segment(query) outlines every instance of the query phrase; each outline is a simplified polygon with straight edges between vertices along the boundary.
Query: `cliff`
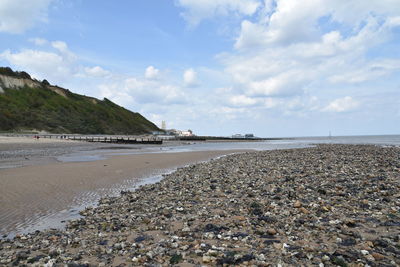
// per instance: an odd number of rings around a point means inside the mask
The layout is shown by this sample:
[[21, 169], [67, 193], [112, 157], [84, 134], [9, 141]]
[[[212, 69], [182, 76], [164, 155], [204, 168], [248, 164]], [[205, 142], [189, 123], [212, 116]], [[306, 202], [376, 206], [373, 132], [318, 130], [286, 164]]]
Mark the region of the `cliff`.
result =
[[56, 86], [50, 85], [46, 80], [40, 81], [31, 78], [29, 74], [25, 72], [15, 72], [8, 68], [0, 68], [0, 131], [11, 131], [42, 130], [53, 133], [107, 134], [143, 134], [159, 130], [157, 126], [138, 113], [130, 111], [118, 105], [107, 99], [100, 100], [95, 98], [73, 93], [66, 89]]

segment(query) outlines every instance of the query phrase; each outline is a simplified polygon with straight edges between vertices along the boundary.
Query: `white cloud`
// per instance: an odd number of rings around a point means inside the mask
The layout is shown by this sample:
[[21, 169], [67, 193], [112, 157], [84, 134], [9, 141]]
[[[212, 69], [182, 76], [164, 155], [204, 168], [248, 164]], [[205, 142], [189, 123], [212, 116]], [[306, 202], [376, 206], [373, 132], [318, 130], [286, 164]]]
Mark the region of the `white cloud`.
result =
[[225, 106], [219, 107], [217, 106], [212, 108], [209, 112], [213, 115], [218, 118], [219, 122], [226, 122], [226, 120], [237, 120], [241, 118], [245, 117], [249, 114], [249, 110], [244, 107], [229, 107]]
[[87, 74], [93, 77], [105, 77], [110, 75], [110, 72], [104, 69], [99, 66], [94, 66], [96, 67], [85, 67], [84, 69], [86, 73]]
[[241, 22], [241, 30], [240, 35], [237, 39], [235, 45], [234, 45], [236, 49], [247, 49], [259, 46], [264, 45], [266, 44], [266, 40], [267, 38], [265, 30], [265, 26], [260, 24], [254, 23], [250, 22], [252, 21], [245, 20]]
[[[40, 50], [32, 49], [25, 49], [17, 51], [6, 50], [0, 54], [0, 58], [6, 61], [14, 68], [28, 72], [33, 77], [40, 80], [45, 79], [54, 84], [63, 84], [73, 82], [75, 76], [76, 78], [95, 77], [100, 77], [100, 74], [105, 75], [107, 72], [99, 67], [87, 67], [82, 64], [78, 56], [69, 50], [68, 45], [64, 42], [60, 41], [50, 42], [46, 41]], [[36, 43], [38, 40], [30, 40]], [[45, 44], [49, 44], [52, 46], [46, 46]], [[38, 41], [41, 43], [42, 39]]]
[[56, 49], [63, 53], [69, 52], [68, 51], [68, 47], [66, 43], [62, 41], [55, 41], [51, 42], [51, 45]]
[[176, 104], [185, 102], [186, 100], [185, 96], [182, 90], [176, 86], [169, 84], [165, 84], [160, 82], [154, 81], [141, 80], [137, 78], [129, 78], [124, 81], [124, 90], [134, 97], [138, 103], [160, 103]]
[[[390, 40], [393, 28], [400, 26], [400, 8], [394, 6], [394, 1], [372, 1], [372, 6], [366, 5], [361, 1], [337, 1], [307, 0], [301, 1], [289, 0], [265, 1], [264, 7], [259, 9], [257, 16], [242, 21], [241, 28], [235, 43], [233, 52], [221, 54], [217, 57], [225, 67], [225, 71], [231, 78], [238, 94], [248, 98], [247, 103], [255, 102], [253, 99], [284, 98], [279, 101], [279, 105], [288, 105], [292, 98], [296, 98], [311, 93], [320, 94], [321, 87], [334, 89], [334, 83], [352, 84], [375, 80], [399, 71], [398, 60], [391, 60], [386, 58], [374, 59], [369, 59], [367, 54], [371, 49], [384, 44]], [[315, 109], [310, 101], [310, 110]]]
[[359, 102], [355, 101], [352, 97], [348, 96], [347, 96], [343, 98], [336, 99], [329, 103], [323, 110], [323, 111], [332, 112], [346, 112], [351, 111], [359, 107]]
[[195, 26], [199, 24], [202, 20], [209, 19], [218, 16], [226, 16], [235, 14], [243, 16], [243, 15], [247, 16], [252, 15], [256, 12], [260, 5], [260, 1], [256, 0], [195, 0], [176, 0], [176, 4], [184, 8], [186, 10], [181, 14], [184, 18], [191, 26]]
[[184, 85], [187, 87], [194, 87], [198, 85], [197, 77], [197, 73], [191, 68], [184, 71], [183, 77]]
[[38, 22], [47, 22], [47, 11], [48, 7], [52, 0], [28, 0], [30, 1], [22, 0], [0, 0], [0, 32], [17, 33], [22, 33], [27, 30], [31, 28]]
[[48, 79], [51, 81], [61, 81], [67, 79], [72, 73], [72, 62], [70, 62], [65, 58], [61, 55], [56, 53], [43, 51], [33, 50], [27, 49], [29, 50], [23, 50], [19, 52], [13, 53], [9, 50], [4, 51], [0, 56], [19, 69], [26, 71], [36, 78], [41, 79]]
[[145, 78], [150, 80], [155, 79], [157, 79], [159, 76], [159, 70], [152, 66], [150, 66], [146, 68], [145, 73]]
[[156, 80], [141, 79], [136, 77], [129, 77], [127, 78], [119, 78], [107, 81], [100, 85], [101, 95], [102, 97], [106, 97], [120, 104], [131, 105], [137, 104], [144, 105], [156, 104], [161, 105], [182, 104], [187, 102], [187, 97], [182, 89], [175, 85]]
[[273, 96], [277, 96], [281, 97], [286, 96], [291, 96], [303, 93], [303, 86], [305, 82], [305, 78], [306, 74], [303, 72], [290, 71], [265, 79], [253, 82], [249, 82], [247, 92], [249, 95], [258, 96], [267, 96], [265, 97]]
[[363, 0], [348, 1], [326, 0], [305, 0], [301, 1], [293, 0], [275, 0], [276, 7], [272, 8], [271, 1], [266, 1], [257, 21], [253, 22], [246, 20], [242, 21], [241, 30], [235, 46], [237, 48], [248, 48], [256, 44], [281, 44], [285, 45], [300, 42], [318, 41], [322, 29], [320, 19], [325, 19], [327, 23], [337, 23], [351, 28], [355, 31], [359, 30], [363, 23], [372, 17], [387, 20], [387, 26], [393, 27], [399, 24], [399, 19], [400, 9], [397, 0], [385, 0], [387, 1], [373, 0], [369, 1], [367, 6]]
[[400, 60], [390, 59], [385, 59], [383, 60], [378, 60], [369, 62], [365, 65], [361, 66], [357, 69], [353, 70], [354, 71], [343, 72], [339, 74], [331, 76], [328, 80], [333, 83], [360, 83], [368, 81], [377, 79], [390, 74], [396, 71], [400, 71]]
[[45, 39], [41, 38], [32, 38], [28, 40], [38, 46], [42, 46], [47, 44], [49, 42]]
[[120, 85], [116, 83], [112, 84], [103, 84], [99, 85], [100, 93], [101, 98], [106, 98], [120, 105], [125, 106], [129, 105], [130, 104], [135, 100], [127, 91], [123, 90], [121, 90]]
[[244, 95], [236, 95], [229, 98], [229, 103], [233, 105], [234, 106], [240, 107], [253, 106], [258, 103], [257, 99], [248, 97]]
[[[68, 49], [68, 45], [64, 42], [60, 41], [48, 42], [47, 40], [39, 38], [33, 38], [28, 40], [38, 46], [43, 46], [42, 50], [29, 49], [25, 49], [15, 52], [7, 50], [0, 54], [0, 58], [4, 59], [17, 68], [26, 71], [38, 79], [47, 79], [52, 82], [63, 82], [71, 78], [71, 76], [77, 73], [80, 68], [79, 64], [78, 57]], [[94, 74], [95, 71], [101, 71], [95, 67], [94, 69], [87, 68], [83, 70], [89, 74]], [[46, 44], [50, 44], [55, 50], [51, 50]]]
[[59, 53], [63, 55], [63, 57], [68, 58], [69, 61], [73, 61], [77, 60], [77, 56], [69, 50], [68, 46], [65, 42], [61, 41], [53, 41], [52, 43], [51, 41], [51, 46], [55, 49], [59, 51]]

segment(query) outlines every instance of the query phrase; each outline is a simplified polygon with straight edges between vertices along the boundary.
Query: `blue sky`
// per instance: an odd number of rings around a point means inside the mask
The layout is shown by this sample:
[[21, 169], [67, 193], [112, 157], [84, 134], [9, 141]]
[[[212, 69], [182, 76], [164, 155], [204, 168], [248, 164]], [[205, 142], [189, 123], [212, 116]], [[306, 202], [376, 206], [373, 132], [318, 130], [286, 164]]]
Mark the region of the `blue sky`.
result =
[[259, 136], [303, 136], [336, 135], [381, 134], [400, 134], [400, 6], [397, 0], [348, 0], [159, 0], [134, 1], [78, 0], [1, 0], [0, 5], [0, 65], [26, 71], [39, 80], [44, 79], [78, 93], [101, 98], [106, 97], [130, 110], [139, 112], [160, 126], [163, 119], [169, 128], [190, 129], [200, 135], [229, 135], [237, 133], [253, 133]]

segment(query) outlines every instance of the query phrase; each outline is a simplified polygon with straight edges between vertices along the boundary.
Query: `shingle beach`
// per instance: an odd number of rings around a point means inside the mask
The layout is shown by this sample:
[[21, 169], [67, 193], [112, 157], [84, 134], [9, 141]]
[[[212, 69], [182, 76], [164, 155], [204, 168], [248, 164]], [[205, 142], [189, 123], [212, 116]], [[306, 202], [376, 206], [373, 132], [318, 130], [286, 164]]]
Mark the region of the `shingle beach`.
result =
[[155, 184], [143, 186], [133, 192], [121, 192], [121, 196], [103, 198], [95, 208], [89, 208], [81, 212], [82, 219], [69, 222], [65, 230], [50, 230], [17, 236], [12, 240], [0, 240], [0, 266], [220, 266], [400, 266], [400, 148], [365, 145], [320, 145], [313, 148], [251, 152], [232, 155], [182, 168], [171, 174], [166, 175], [162, 181]]

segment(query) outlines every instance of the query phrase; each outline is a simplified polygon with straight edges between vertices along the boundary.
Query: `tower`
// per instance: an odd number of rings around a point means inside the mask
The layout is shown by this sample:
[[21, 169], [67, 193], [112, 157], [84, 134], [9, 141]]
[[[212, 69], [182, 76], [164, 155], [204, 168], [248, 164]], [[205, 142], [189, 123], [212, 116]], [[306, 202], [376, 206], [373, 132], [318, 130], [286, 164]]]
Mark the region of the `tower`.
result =
[[164, 130], [166, 130], [166, 122], [164, 121], [162, 121], [161, 129]]

